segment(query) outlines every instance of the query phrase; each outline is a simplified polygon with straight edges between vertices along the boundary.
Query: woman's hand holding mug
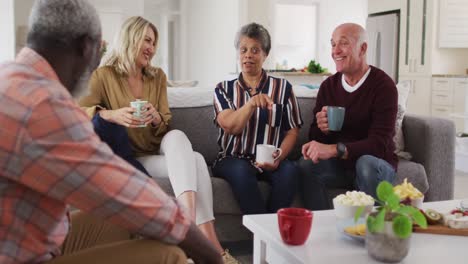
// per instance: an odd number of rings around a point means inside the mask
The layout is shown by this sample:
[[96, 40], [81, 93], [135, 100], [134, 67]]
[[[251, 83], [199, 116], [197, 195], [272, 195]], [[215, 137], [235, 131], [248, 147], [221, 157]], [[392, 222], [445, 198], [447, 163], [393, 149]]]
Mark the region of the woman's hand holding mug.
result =
[[142, 118], [145, 125], [152, 124], [154, 125], [152, 126], [157, 126], [161, 123], [162, 119], [161, 116], [152, 104], [148, 102], [148, 103], [145, 104], [146, 111], [143, 112], [142, 114], [143, 114]]
[[258, 144], [256, 148], [256, 160], [255, 164], [260, 168], [270, 171], [273, 171], [277, 169], [281, 160], [279, 159], [283, 151], [279, 148], [274, 147], [276, 146], [265, 144]]
[[141, 123], [141, 119], [134, 116], [135, 109], [131, 107], [124, 107], [119, 109], [113, 110], [100, 110], [98, 113], [104, 120], [117, 124], [127, 127], [137, 127], [142, 124]]

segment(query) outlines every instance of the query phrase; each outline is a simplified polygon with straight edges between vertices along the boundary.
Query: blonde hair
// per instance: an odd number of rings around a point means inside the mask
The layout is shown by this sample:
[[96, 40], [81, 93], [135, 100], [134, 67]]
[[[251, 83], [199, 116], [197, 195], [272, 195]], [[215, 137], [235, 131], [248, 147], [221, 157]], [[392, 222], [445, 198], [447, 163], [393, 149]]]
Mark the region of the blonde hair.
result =
[[[135, 16], [127, 19], [124, 23], [117, 38], [115, 38], [112, 49], [109, 53], [109, 55], [104, 57], [102, 65], [114, 67], [119, 74], [129, 75], [129, 73], [136, 70], [136, 65], [135, 63], [145, 36], [146, 32], [149, 26], [154, 31], [155, 37], [155, 50], [156, 50], [158, 39], [158, 32], [156, 27], [149, 21], [139, 16]], [[143, 74], [153, 77], [156, 75], [156, 69], [148, 65], [143, 68]]]

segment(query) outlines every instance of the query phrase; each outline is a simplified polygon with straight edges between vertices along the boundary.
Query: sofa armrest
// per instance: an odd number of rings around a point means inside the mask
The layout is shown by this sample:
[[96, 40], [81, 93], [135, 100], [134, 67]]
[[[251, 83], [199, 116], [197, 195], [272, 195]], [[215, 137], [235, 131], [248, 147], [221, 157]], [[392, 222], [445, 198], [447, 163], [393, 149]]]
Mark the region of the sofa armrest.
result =
[[453, 122], [445, 119], [412, 115], [405, 115], [403, 122], [403, 133], [405, 141], [405, 151], [410, 152], [413, 157], [413, 161], [422, 164], [426, 172], [429, 185], [429, 189], [425, 196], [425, 201], [436, 201], [453, 199], [454, 189], [455, 135], [455, 128]]

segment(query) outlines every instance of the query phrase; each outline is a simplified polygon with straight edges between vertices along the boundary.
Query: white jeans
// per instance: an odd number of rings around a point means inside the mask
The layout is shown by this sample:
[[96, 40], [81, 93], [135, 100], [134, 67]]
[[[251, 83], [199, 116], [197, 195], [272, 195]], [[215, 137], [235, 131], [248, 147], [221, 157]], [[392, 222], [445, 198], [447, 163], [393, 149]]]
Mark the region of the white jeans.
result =
[[160, 155], [153, 155], [136, 158], [142, 164], [151, 176], [156, 177], [169, 177], [174, 193], [176, 197], [187, 191], [192, 191], [196, 192], [196, 224], [198, 225], [209, 221], [214, 220], [213, 207], [213, 201], [212, 186], [206, 162], [201, 154], [193, 151], [191, 143], [185, 134], [179, 130], [170, 130], [163, 138], [160, 147]]

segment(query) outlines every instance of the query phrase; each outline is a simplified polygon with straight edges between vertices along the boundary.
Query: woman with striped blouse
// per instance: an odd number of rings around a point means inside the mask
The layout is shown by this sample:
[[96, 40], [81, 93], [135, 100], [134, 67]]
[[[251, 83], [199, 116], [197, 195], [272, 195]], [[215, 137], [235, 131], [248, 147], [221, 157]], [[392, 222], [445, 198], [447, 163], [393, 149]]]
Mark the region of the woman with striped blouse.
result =
[[[297, 180], [298, 170], [295, 163], [286, 159], [297, 139], [300, 127], [303, 123], [298, 104], [291, 85], [287, 80], [269, 76], [263, 69], [263, 64], [269, 53], [271, 46], [270, 35], [264, 27], [254, 22], [241, 28], [236, 37], [235, 46], [238, 52], [241, 73], [237, 79], [221, 82], [216, 86], [214, 98], [215, 122], [219, 128], [218, 144], [220, 148], [219, 156], [213, 167], [213, 172], [216, 177], [221, 177], [228, 181], [243, 213], [248, 214], [276, 212], [279, 208], [288, 207], [292, 203], [297, 187]], [[281, 153], [276, 152], [272, 155], [278, 159], [273, 163], [258, 163], [255, 159], [257, 144], [269, 144], [281, 149]], [[263, 201], [257, 182], [258, 180], [267, 181], [271, 186], [271, 191], [267, 201]]]

